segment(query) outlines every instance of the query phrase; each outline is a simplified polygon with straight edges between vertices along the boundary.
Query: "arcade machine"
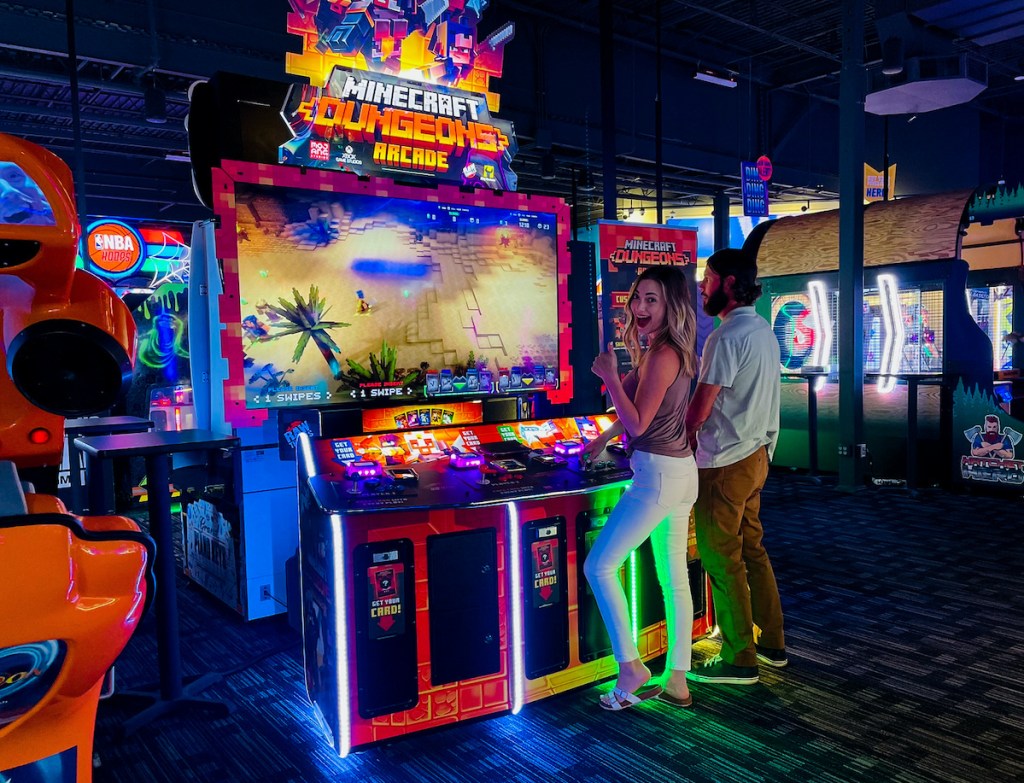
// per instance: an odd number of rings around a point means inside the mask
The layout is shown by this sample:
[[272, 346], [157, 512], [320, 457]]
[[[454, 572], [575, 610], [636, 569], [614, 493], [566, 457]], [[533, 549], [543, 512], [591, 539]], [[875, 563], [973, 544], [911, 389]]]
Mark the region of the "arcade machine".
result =
[[[285, 446], [319, 434], [297, 459], [303, 627], [307, 645], [307, 683], [338, 750], [468, 717], [513, 709], [530, 700], [595, 681], [615, 672], [608, 643], [578, 566], [630, 475], [623, 458], [608, 457], [596, 470], [581, 475], [574, 454], [610, 420], [583, 416], [534, 420], [519, 415], [541, 394], [554, 405], [570, 402], [567, 206], [558, 199], [470, 192], [443, 185], [430, 190], [336, 173], [234, 162], [217, 172], [222, 317], [229, 374], [223, 383], [225, 408], [236, 426], [275, 417]], [[647, 657], [664, 651], [662, 601], [649, 550], [641, 549], [627, 579], [636, 607], [637, 632]], [[338, 694], [360, 678], [367, 707], [344, 720], [353, 733], [339, 723]], [[397, 603], [375, 605], [365, 595], [383, 563], [390, 568], [387, 588], [407, 590]], [[393, 672], [413, 672], [395, 696], [401, 677], [373, 667], [392, 654], [358, 647], [361, 632], [401, 658]], [[694, 569], [699, 636], [711, 630], [703, 574]], [[223, 305], [254, 306], [226, 315]], [[421, 694], [417, 685], [425, 676], [433, 685]], [[357, 625], [343, 630], [340, 615]]]
[[[242, 440], [242, 507], [235, 542], [246, 618], [280, 612], [286, 592], [288, 558], [298, 549], [307, 690], [337, 751], [473, 717], [517, 709], [527, 701], [603, 678], [615, 672], [592, 599], [579, 579], [588, 545], [630, 477], [622, 457], [610, 454], [587, 473], [575, 466], [582, 439], [611, 423], [573, 411], [570, 270], [592, 283], [573, 304], [593, 304], [593, 260], [570, 260], [568, 209], [562, 200], [516, 194], [512, 124], [493, 118], [499, 97], [486, 91], [489, 77], [501, 73], [502, 46], [514, 35], [508, 24], [478, 42], [475, 23], [486, 4], [439, 3], [420, 14], [399, 6], [314, 3], [289, 15], [289, 30], [303, 36], [303, 53], [290, 56], [291, 72], [310, 79], [311, 85], [274, 85], [222, 74], [192, 91], [189, 130], [197, 186], [218, 218], [195, 231], [189, 310], [194, 394], [200, 426], [233, 431]], [[664, 616], [649, 554], [639, 551], [627, 579], [641, 648], [648, 659], [665, 650]], [[698, 635], [709, 631], [705, 579], [698, 577]], [[596, 345], [577, 349], [590, 365]], [[544, 405], [559, 414], [537, 418]]]
[[975, 319], [989, 336], [993, 346], [995, 382], [995, 391], [1005, 412], [1020, 418], [1024, 415], [1024, 387], [1020, 378], [1020, 368], [1024, 360], [1020, 341], [1016, 336], [1024, 333], [1024, 311], [1013, 306], [1024, 294], [1024, 277], [1021, 272], [1023, 259], [1021, 251], [1024, 234], [1024, 201], [1019, 188], [1015, 193], [1004, 187], [993, 189], [979, 189], [972, 199], [969, 210], [969, 222], [963, 242], [963, 258], [969, 264], [968, 283], [969, 306]]
[[970, 266], [968, 296], [973, 315], [992, 340], [995, 399], [957, 389], [954, 399], [953, 456], [955, 477], [966, 486], [1020, 493], [1024, 479], [1024, 462], [1017, 459], [1016, 450], [1024, 431], [1024, 381], [1020, 372], [1024, 358], [1021, 337], [1024, 333], [1024, 311], [1014, 307], [1024, 290], [1024, 189], [1003, 186], [977, 190], [969, 206], [969, 223], [964, 240], [963, 256]]
[[[962, 223], [969, 192], [874, 202], [866, 207], [864, 234], [864, 399], [865, 433], [873, 476], [900, 479], [907, 477], [908, 412], [917, 404], [916, 447], [921, 473], [944, 481], [949, 474], [943, 455], [948, 454], [953, 389], [958, 383], [981, 394], [992, 394], [992, 344], [967, 307], [967, 264], [961, 256]], [[783, 218], [757, 226], [743, 247], [756, 255], [764, 293], [756, 307], [772, 325], [780, 344], [783, 376], [782, 429], [773, 464], [808, 469], [808, 405], [813, 394], [817, 405], [818, 469], [837, 471], [838, 429], [837, 335], [842, 326], [838, 318], [838, 210]]]
[[136, 330], [126, 307], [101, 280], [73, 267], [79, 234], [70, 169], [52, 153], [23, 140], [0, 134], [0, 401], [0, 603], [5, 608], [0, 630], [0, 780], [56, 780], [86, 783], [92, 779], [94, 723], [106, 674], [134, 631], [151, 593], [152, 544], [131, 520], [119, 517], [79, 517], [70, 515], [56, 495], [35, 492], [27, 478], [49, 481], [52, 490], [61, 455], [65, 419], [105, 411], [123, 391], [131, 375]]

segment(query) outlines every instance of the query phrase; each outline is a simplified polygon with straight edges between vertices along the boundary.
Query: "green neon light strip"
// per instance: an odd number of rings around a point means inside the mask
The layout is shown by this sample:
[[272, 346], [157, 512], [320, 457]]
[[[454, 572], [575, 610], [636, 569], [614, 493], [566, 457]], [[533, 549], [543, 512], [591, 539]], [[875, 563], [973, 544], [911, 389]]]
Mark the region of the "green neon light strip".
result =
[[632, 635], [634, 643], [638, 643], [639, 633], [638, 598], [637, 560], [635, 551], [630, 554], [629, 563], [630, 598], [631, 620]]

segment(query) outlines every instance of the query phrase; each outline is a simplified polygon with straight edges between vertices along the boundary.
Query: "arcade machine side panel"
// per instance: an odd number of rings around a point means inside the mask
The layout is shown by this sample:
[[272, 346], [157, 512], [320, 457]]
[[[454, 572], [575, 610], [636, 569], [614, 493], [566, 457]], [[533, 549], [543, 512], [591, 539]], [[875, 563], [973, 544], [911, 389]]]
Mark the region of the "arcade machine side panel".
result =
[[[243, 355], [230, 346], [242, 348], [234, 213], [224, 194], [224, 203], [217, 204], [222, 226], [216, 229], [212, 221], [197, 222], [193, 231], [192, 266], [189, 284], [189, 324], [193, 397], [197, 427], [235, 433], [241, 440], [240, 476], [241, 509], [240, 514], [241, 561], [238, 573], [241, 612], [249, 620], [284, 612], [283, 601], [273, 599], [285, 596], [285, 562], [298, 547], [294, 465], [278, 455], [278, 428], [275, 413], [262, 410], [239, 414], [239, 405], [245, 402], [228, 398], [231, 376], [242, 372]], [[215, 178], [225, 195], [224, 175], [218, 171]]]

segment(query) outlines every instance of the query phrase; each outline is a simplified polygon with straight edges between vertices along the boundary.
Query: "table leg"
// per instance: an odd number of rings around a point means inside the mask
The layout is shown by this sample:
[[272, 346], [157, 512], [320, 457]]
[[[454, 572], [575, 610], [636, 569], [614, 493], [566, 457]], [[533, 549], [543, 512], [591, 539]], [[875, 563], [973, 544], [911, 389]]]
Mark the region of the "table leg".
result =
[[156, 610], [159, 675], [159, 693], [130, 692], [123, 695], [129, 698], [147, 698], [153, 702], [151, 706], [124, 722], [122, 732], [126, 737], [151, 722], [184, 706], [201, 706], [215, 710], [221, 718], [233, 712], [233, 704], [223, 700], [201, 698], [193, 696], [222, 679], [222, 674], [213, 672], [202, 675], [184, 684], [182, 674], [176, 583], [176, 565], [172, 519], [170, 510], [169, 471], [170, 455], [157, 453], [146, 457], [150, 532], [156, 543], [155, 569], [157, 589], [154, 605]]
[[106, 459], [102, 459], [86, 456], [86, 472], [88, 487], [88, 513], [92, 515], [105, 515], [114, 513], [114, 498], [111, 490], [112, 476], [110, 461]]
[[916, 442], [918, 427], [918, 386], [917, 379], [907, 378], [908, 397], [907, 404], [907, 414], [908, 418], [907, 431], [907, 472], [906, 483], [908, 490], [913, 495], [916, 491], [917, 469], [917, 449]]
[[71, 511], [77, 514], [83, 514], [86, 509], [84, 488], [82, 482], [82, 453], [75, 443], [75, 436], [68, 436], [69, 480]]
[[817, 421], [818, 415], [817, 406], [816, 389], [817, 377], [810, 377], [808, 381], [808, 433], [809, 467], [811, 477], [816, 477], [818, 470], [818, 444]]

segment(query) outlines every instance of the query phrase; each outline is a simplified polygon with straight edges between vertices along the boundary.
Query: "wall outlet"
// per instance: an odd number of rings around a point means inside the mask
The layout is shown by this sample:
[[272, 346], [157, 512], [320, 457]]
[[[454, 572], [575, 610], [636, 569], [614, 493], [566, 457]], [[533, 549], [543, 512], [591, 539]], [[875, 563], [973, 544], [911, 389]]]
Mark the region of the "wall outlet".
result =
[[271, 587], [268, 583], [260, 586], [260, 601], [270, 600], [274, 599], [271, 593]]

